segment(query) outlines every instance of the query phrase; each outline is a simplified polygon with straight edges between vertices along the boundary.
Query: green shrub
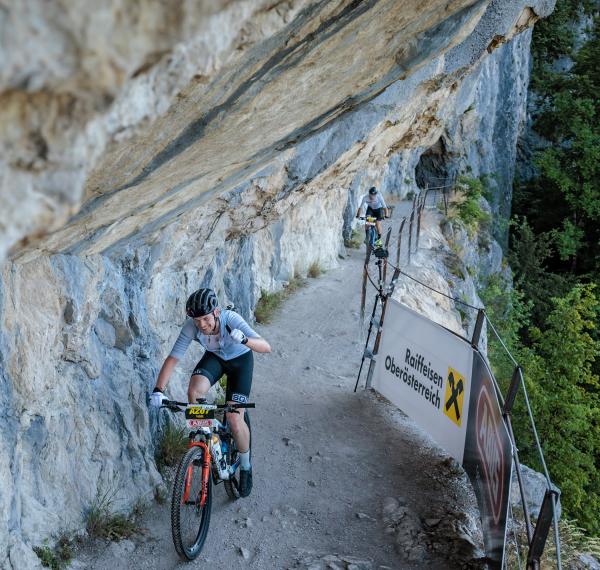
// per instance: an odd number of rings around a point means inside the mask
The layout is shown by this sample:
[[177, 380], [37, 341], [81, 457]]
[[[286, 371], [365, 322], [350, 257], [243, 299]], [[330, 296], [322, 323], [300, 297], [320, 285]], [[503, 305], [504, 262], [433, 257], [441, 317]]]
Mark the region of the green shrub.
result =
[[53, 570], [63, 570], [67, 568], [73, 555], [72, 542], [67, 536], [63, 534], [58, 539], [54, 547], [49, 547], [47, 539], [42, 546], [39, 546], [32, 548], [40, 560], [42, 566], [50, 568]]
[[478, 179], [461, 176], [458, 181], [456, 190], [461, 194], [459, 200], [454, 206], [454, 215], [462, 221], [469, 232], [470, 235], [474, 235], [475, 231], [483, 224], [487, 224], [491, 219], [490, 215], [481, 208], [481, 201], [484, 190], [484, 185], [481, 179]]
[[[563, 518], [559, 522], [559, 531], [562, 563], [564, 567], [569, 568], [574, 567], [579, 554], [584, 553], [591, 555], [600, 560], [600, 538], [595, 537], [591, 537], [581, 528], [577, 525], [576, 521]], [[550, 533], [545, 551], [545, 555], [542, 559], [542, 567], [546, 567], [544, 561], [548, 563], [549, 568], [556, 559], [556, 550], [554, 540], [554, 533]]]
[[185, 426], [179, 426], [170, 421], [165, 426], [162, 432], [160, 440], [156, 451], [155, 458], [158, 469], [161, 470], [165, 467], [172, 467], [177, 465], [183, 454], [187, 451], [189, 439], [187, 430]]

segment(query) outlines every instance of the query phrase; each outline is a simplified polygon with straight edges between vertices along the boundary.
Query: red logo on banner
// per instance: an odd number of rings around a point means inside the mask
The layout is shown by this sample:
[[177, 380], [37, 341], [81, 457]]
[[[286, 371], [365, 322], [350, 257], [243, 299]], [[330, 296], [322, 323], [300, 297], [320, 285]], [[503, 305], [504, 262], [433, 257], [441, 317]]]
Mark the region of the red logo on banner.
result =
[[484, 469], [488, 492], [494, 523], [498, 523], [500, 519], [504, 489], [504, 455], [499, 433], [499, 428], [493, 406], [493, 401], [488, 392], [487, 387], [483, 386], [478, 397], [476, 413], [476, 422], [477, 446]]

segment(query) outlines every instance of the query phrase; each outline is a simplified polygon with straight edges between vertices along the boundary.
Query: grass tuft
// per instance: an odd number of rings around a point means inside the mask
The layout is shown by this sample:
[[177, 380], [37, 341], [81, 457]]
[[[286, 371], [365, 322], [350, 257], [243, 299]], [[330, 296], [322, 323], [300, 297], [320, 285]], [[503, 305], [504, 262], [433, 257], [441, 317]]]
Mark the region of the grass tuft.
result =
[[364, 241], [364, 237], [360, 229], [356, 228], [352, 230], [350, 238], [344, 241], [345, 247], [351, 249], [359, 249]]
[[172, 422], [168, 422], [163, 431], [155, 456], [157, 466], [160, 472], [165, 467], [173, 467], [177, 465], [180, 459], [187, 450], [189, 441], [187, 429], [183, 426], [178, 426]]
[[86, 514], [86, 530], [90, 538], [97, 538], [118, 541], [143, 532], [138, 522], [143, 510], [143, 503], [138, 501], [129, 514], [116, 511], [115, 505], [118, 489], [114, 480], [103, 487], [99, 487], [96, 497]]
[[285, 292], [284, 290], [276, 292], [270, 293], [264, 290], [261, 291], [261, 296], [255, 308], [255, 318], [258, 323], [269, 323], [285, 299]]
[[261, 291], [261, 296], [255, 308], [254, 314], [257, 323], [268, 323], [285, 300], [291, 294], [306, 284], [306, 280], [296, 274], [288, 283], [286, 287], [279, 291], [271, 293], [264, 290]]
[[320, 262], [314, 261], [309, 267], [307, 273], [308, 277], [312, 278], [316, 278], [320, 276], [323, 272], [323, 270], [319, 263]]

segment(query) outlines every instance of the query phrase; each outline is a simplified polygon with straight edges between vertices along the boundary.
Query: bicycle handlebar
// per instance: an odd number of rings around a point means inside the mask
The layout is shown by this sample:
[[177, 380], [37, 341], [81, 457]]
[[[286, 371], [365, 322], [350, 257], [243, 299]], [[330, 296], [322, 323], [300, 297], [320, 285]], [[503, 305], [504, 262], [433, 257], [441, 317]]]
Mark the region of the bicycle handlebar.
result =
[[[254, 408], [256, 407], [255, 403], [245, 403], [243, 404], [207, 404], [212, 406], [214, 405], [216, 410], [222, 410], [226, 411], [231, 410], [249, 408]], [[192, 404], [185, 402], [180, 402], [172, 400], [168, 400], [164, 399], [161, 407], [165, 407], [174, 410], [183, 411], [178, 408], [185, 408], [189, 405], [205, 405], [203, 404]]]

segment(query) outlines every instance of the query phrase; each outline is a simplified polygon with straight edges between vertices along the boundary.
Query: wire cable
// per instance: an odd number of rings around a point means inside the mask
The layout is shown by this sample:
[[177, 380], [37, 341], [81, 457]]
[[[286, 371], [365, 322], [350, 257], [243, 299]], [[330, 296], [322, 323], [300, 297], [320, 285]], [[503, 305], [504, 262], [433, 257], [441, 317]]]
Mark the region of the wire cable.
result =
[[[511, 528], [513, 536], [515, 543], [515, 549], [518, 565], [519, 570], [521, 570], [522, 566], [520, 554], [520, 550], [518, 537], [515, 530], [514, 519], [514, 515], [513, 511], [512, 506], [509, 501], [510, 520], [511, 522]], [[506, 559], [505, 562], [506, 564]]]
[[388, 265], [394, 269], [399, 271], [399, 273], [405, 276], [419, 284], [434, 292], [439, 294], [455, 302], [463, 305], [477, 311], [485, 309], [482, 307], [477, 307], [459, 299], [451, 296], [436, 289], [420, 281], [414, 277], [403, 271], [390, 262], [388, 260]]
[[506, 345], [486, 313], [485, 315], [486, 321], [489, 325], [502, 346], [512, 362], [517, 368], [519, 365]]
[[378, 292], [379, 290], [379, 288], [375, 282], [374, 282], [369, 273], [367, 264], [365, 264], [366, 273], [369, 281]]

